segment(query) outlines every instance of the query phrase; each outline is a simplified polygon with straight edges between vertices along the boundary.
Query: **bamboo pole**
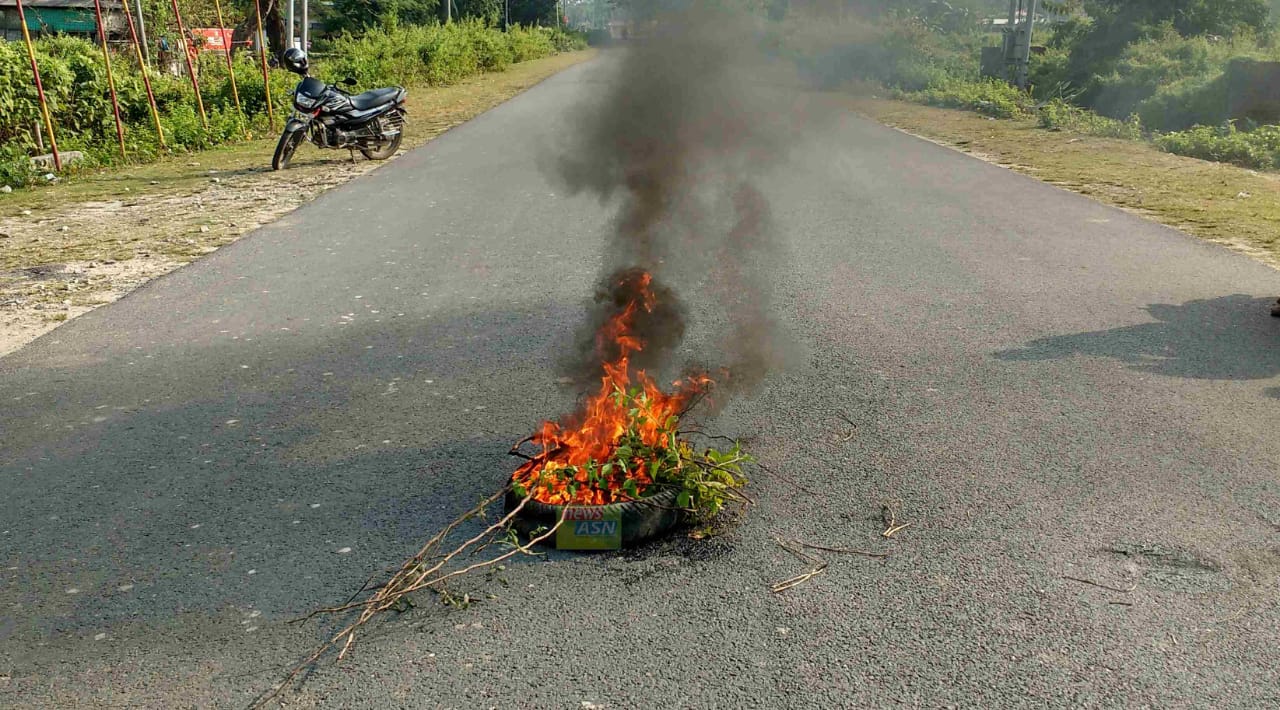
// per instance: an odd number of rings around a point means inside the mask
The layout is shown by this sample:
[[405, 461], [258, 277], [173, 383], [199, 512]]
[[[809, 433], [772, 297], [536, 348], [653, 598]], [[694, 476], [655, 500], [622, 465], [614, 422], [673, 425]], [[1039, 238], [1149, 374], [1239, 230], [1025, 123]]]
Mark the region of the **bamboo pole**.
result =
[[221, 7], [220, 0], [214, 0], [220, 35], [226, 45], [225, 50], [230, 82], [236, 107], [242, 118], [245, 137], [249, 138], [249, 130], [247, 118], [244, 114], [239, 97], [232, 57], [232, 38], [226, 33]]
[[33, 44], [30, 37], [21, 0], [16, 0], [16, 6], [24, 40], [28, 52], [45, 128], [48, 134], [56, 171], [61, 171], [62, 165], [47, 100], [35, 56]]
[[258, 43], [264, 87], [265, 99], [269, 120], [270, 131], [275, 131], [274, 115], [269, 82], [269, 75], [266, 56], [266, 39], [263, 26], [260, 0], [254, 0], [257, 23], [257, 31], [256, 42]]
[[95, 12], [99, 35], [101, 41], [113, 110], [121, 156], [123, 158], [127, 158], [124, 136], [123, 124], [121, 119], [118, 99], [115, 87], [107, 39], [101, 8], [101, 0], [95, 0]]
[[158, 112], [158, 108], [153, 92], [149, 76], [150, 68], [144, 57], [142, 47], [139, 36], [134, 24], [132, 13], [129, 7], [129, 0], [123, 0], [122, 5], [129, 28], [132, 41], [148, 98], [150, 110], [162, 150], [167, 147]]
[[183, 23], [178, 6], [177, 0], [171, 0], [172, 8], [174, 12], [183, 46], [183, 50], [185, 57], [198, 108], [204, 128], [208, 131], [209, 125], [192, 59], [191, 46], [191, 40]]

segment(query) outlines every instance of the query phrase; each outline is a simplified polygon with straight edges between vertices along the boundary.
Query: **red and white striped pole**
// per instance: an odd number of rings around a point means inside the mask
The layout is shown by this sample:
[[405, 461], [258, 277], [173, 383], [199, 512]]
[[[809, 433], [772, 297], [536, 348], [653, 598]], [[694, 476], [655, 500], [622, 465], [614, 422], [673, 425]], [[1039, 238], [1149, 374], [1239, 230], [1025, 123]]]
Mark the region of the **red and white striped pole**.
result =
[[114, 80], [102, 13], [100, 0], [95, 0], [95, 12], [108, 80], [121, 157], [127, 157], [124, 136], [124, 132]]
[[40, 104], [43, 121], [50, 140], [54, 162], [55, 170], [60, 171], [62, 167], [61, 160], [51, 119], [50, 111], [36, 60], [33, 45], [29, 33], [21, 0], [15, 0], [22, 32], [28, 53]]
[[192, 59], [191, 44], [191, 39], [184, 26], [176, 0], [172, 0], [172, 8], [174, 12], [183, 46], [185, 56], [197, 104], [204, 128], [208, 130], [209, 126], [197, 78]]
[[134, 25], [132, 14], [129, 8], [129, 0], [122, 0], [122, 6], [124, 10], [126, 20], [129, 25], [130, 33], [137, 57], [140, 72], [142, 76], [155, 126], [158, 136], [161, 148], [167, 148], [166, 142], [158, 113], [158, 109], [149, 77], [150, 68], [144, 57], [142, 47], [137, 31]]
[[[227, 34], [221, 8], [220, 0], [214, 0], [219, 27], [220, 36], [225, 46], [225, 51], [230, 82], [234, 100], [237, 110], [241, 115], [242, 119], [245, 118], [238, 91], [232, 56], [233, 38]], [[244, 132], [247, 139], [249, 131], [246, 119], [244, 126]]]
[[266, 54], [266, 37], [264, 32], [260, 0], [254, 0], [257, 23], [257, 32], [256, 41], [259, 47], [260, 61], [264, 87], [265, 101], [269, 119], [269, 126], [271, 131], [275, 131], [274, 114], [270, 90], [269, 75]]

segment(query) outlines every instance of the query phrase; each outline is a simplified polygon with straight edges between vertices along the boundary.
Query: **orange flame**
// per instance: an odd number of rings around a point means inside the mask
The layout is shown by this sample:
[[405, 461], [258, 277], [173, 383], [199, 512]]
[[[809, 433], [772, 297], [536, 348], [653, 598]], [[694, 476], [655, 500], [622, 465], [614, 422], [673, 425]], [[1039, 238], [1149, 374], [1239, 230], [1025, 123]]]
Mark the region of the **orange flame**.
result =
[[[673, 383], [673, 393], [664, 393], [642, 369], [632, 374], [630, 364], [633, 355], [642, 351], [646, 343], [634, 332], [639, 311], [652, 312], [657, 301], [652, 288], [653, 276], [647, 272], [633, 271], [618, 284], [631, 294], [618, 313], [609, 319], [596, 334], [596, 353], [617, 352], [616, 357], [603, 362], [600, 389], [586, 399], [579, 411], [558, 421], [545, 421], [529, 440], [542, 451], [513, 473], [513, 482], [531, 492], [534, 499], [547, 504], [602, 505], [631, 500], [653, 483], [648, 461], [636, 456], [624, 466], [614, 466], [608, 475], [589, 478], [588, 465], [614, 460], [620, 439], [629, 431], [637, 432], [644, 445], [663, 450], [676, 443], [665, 423], [681, 414], [693, 398], [708, 389], [713, 382], [706, 376], [687, 377]], [[630, 400], [620, 400], [615, 394], [639, 388], [643, 395]]]

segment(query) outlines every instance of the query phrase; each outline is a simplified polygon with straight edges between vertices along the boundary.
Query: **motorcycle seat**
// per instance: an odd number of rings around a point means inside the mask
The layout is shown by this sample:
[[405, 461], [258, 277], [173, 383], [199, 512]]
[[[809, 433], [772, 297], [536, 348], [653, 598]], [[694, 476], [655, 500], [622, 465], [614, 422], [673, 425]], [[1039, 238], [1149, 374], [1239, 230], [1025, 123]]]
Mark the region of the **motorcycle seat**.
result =
[[351, 96], [351, 102], [355, 109], [363, 111], [389, 104], [397, 101], [404, 89], [396, 87], [375, 89]]

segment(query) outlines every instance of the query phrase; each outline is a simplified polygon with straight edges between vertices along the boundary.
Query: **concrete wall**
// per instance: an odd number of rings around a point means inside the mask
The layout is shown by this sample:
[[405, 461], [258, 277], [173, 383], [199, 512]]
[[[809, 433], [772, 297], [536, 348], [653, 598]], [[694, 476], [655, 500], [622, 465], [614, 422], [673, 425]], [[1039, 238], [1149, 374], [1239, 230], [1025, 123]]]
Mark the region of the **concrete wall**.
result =
[[1227, 96], [1229, 117], [1236, 119], [1250, 119], [1261, 124], [1280, 124], [1280, 62], [1264, 62], [1249, 60], [1235, 60], [1229, 66], [1227, 73], [1228, 91]]

